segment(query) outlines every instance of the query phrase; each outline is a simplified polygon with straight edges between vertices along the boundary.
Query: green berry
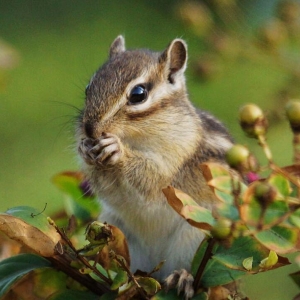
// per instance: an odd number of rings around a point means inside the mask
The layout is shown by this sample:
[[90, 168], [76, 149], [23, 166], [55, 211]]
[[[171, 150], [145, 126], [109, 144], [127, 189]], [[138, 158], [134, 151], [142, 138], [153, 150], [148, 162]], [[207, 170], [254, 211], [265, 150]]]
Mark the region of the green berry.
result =
[[111, 230], [108, 224], [99, 222], [100, 221], [94, 221], [87, 226], [86, 231], [86, 240], [87, 240], [92, 244], [102, 244], [108, 240], [112, 235]]
[[263, 112], [262, 111], [257, 105], [253, 104], [247, 104], [240, 108], [239, 113], [239, 117], [240, 121], [249, 125], [253, 124], [254, 125], [257, 120], [263, 118], [264, 116]]
[[247, 104], [240, 109], [239, 114], [240, 124], [245, 133], [247, 133], [249, 137], [257, 138], [260, 136], [264, 135], [267, 129], [268, 125], [267, 121], [262, 111], [257, 105], [253, 104]]
[[230, 235], [231, 231], [232, 221], [228, 219], [222, 218], [220, 219], [218, 219], [214, 227], [212, 228], [211, 233], [214, 238], [219, 239], [225, 239]]
[[300, 101], [289, 101], [286, 106], [285, 108], [286, 112], [286, 115], [290, 123], [290, 125], [293, 131], [299, 132], [300, 130]]
[[261, 205], [261, 206], [265, 208], [275, 200], [276, 194], [274, 187], [267, 182], [261, 182], [257, 184], [254, 190], [254, 195], [255, 197]]
[[249, 150], [244, 146], [242, 145], [237, 144], [235, 145], [227, 151], [226, 156], [226, 160], [228, 164], [232, 167], [236, 167], [246, 162], [250, 154]]

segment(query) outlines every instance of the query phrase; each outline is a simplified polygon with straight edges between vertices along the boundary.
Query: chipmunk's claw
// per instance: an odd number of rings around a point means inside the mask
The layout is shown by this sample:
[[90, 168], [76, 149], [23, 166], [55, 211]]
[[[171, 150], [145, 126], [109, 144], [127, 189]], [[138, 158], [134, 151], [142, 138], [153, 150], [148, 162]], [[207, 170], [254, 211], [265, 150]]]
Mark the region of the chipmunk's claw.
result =
[[182, 270], [177, 270], [175, 271], [165, 279], [164, 286], [165, 290], [167, 291], [171, 289], [176, 288], [179, 295], [182, 291], [184, 294], [185, 300], [189, 300], [190, 299], [194, 296], [194, 292], [193, 285], [194, 280], [193, 276], [184, 269], [180, 269]]
[[121, 144], [118, 138], [114, 135], [109, 133], [104, 133], [100, 138], [96, 139], [87, 138], [82, 140], [79, 146], [78, 150], [80, 154], [87, 164], [94, 165], [105, 165], [109, 164], [113, 165], [119, 161], [122, 154], [121, 148]]

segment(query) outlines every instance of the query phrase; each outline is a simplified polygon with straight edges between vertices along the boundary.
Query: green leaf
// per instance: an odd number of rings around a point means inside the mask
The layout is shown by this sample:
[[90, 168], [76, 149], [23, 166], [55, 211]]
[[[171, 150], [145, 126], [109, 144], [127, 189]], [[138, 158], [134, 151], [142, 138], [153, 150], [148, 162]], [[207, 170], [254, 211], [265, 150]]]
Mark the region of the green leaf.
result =
[[247, 186], [236, 177], [228, 176], [222, 176], [215, 178], [208, 182], [207, 184], [214, 189], [214, 192], [218, 199], [224, 202], [229, 204], [233, 204], [234, 199], [233, 194], [233, 189], [239, 191], [240, 196], [242, 196], [247, 189]]
[[207, 230], [211, 229], [215, 221], [211, 211], [205, 208], [200, 206], [188, 195], [181, 191], [170, 186], [166, 187], [168, 188], [163, 189], [163, 193], [164, 193], [170, 206], [180, 215], [184, 218], [193, 226], [202, 229]]
[[229, 268], [237, 270], [246, 271], [243, 263], [246, 258], [252, 257], [252, 269], [258, 269], [261, 261], [263, 259], [269, 255], [269, 250], [263, 246], [252, 237], [250, 236], [244, 236], [246, 237], [241, 237], [234, 239], [233, 243], [229, 247], [225, 247], [221, 245], [219, 245], [214, 254], [212, 258], [216, 260]]
[[[213, 250], [211, 259], [207, 263], [200, 283], [202, 287], [211, 287], [219, 285], [223, 285], [231, 282], [246, 274], [251, 270], [257, 272], [261, 271], [260, 264], [263, 259], [269, 256], [269, 250], [257, 241], [252, 236], [247, 236], [243, 237], [240, 237], [234, 240], [230, 246], [230, 247], [219, 244], [215, 245]], [[207, 240], [204, 240], [199, 247], [192, 262], [192, 274], [195, 275], [204, 256], [208, 244]], [[272, 268], [277, 268], [281, 266], [289, 264], [289, 262], [286, 258], [279, 257], [279, 262], [272, 266]]]
[[[66, 282], [68, 278], [66, 274], [57, 270], [53, 268], [47, 267], [32, 270], [24, 275], [21, 280], [16, 281], [10, 288], [8, 293], [0, 299], [7, 300], [11, 300], [11, 296], [13, 295], [14, 299], [23, 299], [23, 295], [26, 294], [26, 299], [47, 299], [53, 295], [63, 291], [67, 289]], [[83, 288], [77, 281], [73, 281], [82, 288]], [[70, 280], [68, 280], [68, 285], [70, 289]]]
[[116, 299], [118, 295], [118, 291], [113, 291], [105, 293], [103, 296], [101, 296], [99, 300], [114, 300]]
[[[173, 289], [166, 293], [164, 290], [162, 290], [152, 297], [151, 300], [180, 300], [184, 299], [182, 293], [179, 295], [178, 296], [177, 290]], [[192, 300], [208, 300], [208, 296], [207, 293], [203, 292], [193, 296], [191, 299]]]
[[35, 208], [28, 206], [17, 206], [19, 207], [14, 207], [6, 211], [5, 213], [16, 217], [21, 219], [27, 223], [37, 228], [46, 233], [50, 230], [52, 230], [53, 229], [51, 225], [49, 225], [49, 223], [45, 214]]
[[289, 275], [299, 288], [300, 288], [300, 271], [297, 271], [297, 272], [290, 274]]
[[204, 177], [207, 182], [215, 178], [222, 176], [230, 176], [230, 172], [228, 168], [227, 168], [223, 165], [213, 162], [206, 162], [208, 163], [204, 163], [200, 166], [203, 173]]
[[[108, 273], [98, 262], [96, 265], [97, 270], [103, 275], [106, 277], [108, 277]], [[105, 283], [104, 282], [98, 275], [93, 272], [89, 273], [89, 275], [90, 276], [96, 281], [101, 283]], [[90, 262], [89, 260], [89, 262], [92, 266], [95, 262], [91, 260]], [[115, 277], [115, 274], [113, 271], [114, 275]]]
[[274, 186], [280, 194], [281, 196], [285, 197], [289, 196], [292, 190], [291, 189], [290, 183], [287, 178], [279, 174], [275, 173], [273, 174], [272, 174], [268, 180], [268, 182]]
[[231, 269], [226, 266], [222, 264], [217, 260], [213, 258], [208, 262], [208, 263], [203, 274], [203, 276], [201, 280], [201, 286], [206, 287], [212, 287], [220, 285], [223, 285], [232, 282], [236, 280], [245, 274], [245, 271]]
[[208, 300], [208, 294], [204, 292], [200, 292], [202, 293], [196, 295], [191, 298], [191, 300]]
[[266, 210], [266, 212], [264, 218], [264, 224], [266, 225], [271, 223], [277, 220], [289, 211], [289, 209], [286, 202], [282, 201], [275, 201], [269, 205]]
[[118, 271], [118, 272], [114, 278], [112, 284], [110, 288], [113, 290], [117, 290], [117, 289], [128, 281], [128, 277], [126, 271], [120, 268]]
[[218, 188], [216, 187], [214, 187], [214, 192], [217, 198], [223, 202], [227, 204], [232, 205], [233, 203], [234, 198], [233, 198], [232, 194], [227, 192], [226, 190], [226, 192], [218, 190]]
[[277, 256], [276, 252], [271, 250], [268, 257], [267, 257], [261, 261], [260, 266], [261, 268], [266, 270], [269, 269], [270, 269], [277, 264], [278, 260], [278, 256]]
[[251, 271], [253, 266], [253, 257], [249, 257], [245, 259], [244, 259], [242, 263], [244, 268], [248, 271]]
[[153, 295], [158, 292], [161, 288], [161, 286], [159, 282], [153, 278], [149, 277], [141, 277], [137, 278], [137, 281], [140, 285], [146, 292], [147, 294], [152, 295]]
[[294, 214], [291, 214], [288, 220], [290, 223], [300, 229], [300, 209], [298, 209], [294, 212], [292, 213]]
[[181, 215], [193, 226], [201, 229], [210, 230], [215, 223], [215, 219], [212, 215], [211, 211], [205, 208], [198, 205], [197, 206], [193, 205], [187, 205], [183, 207], [181, 211]]
[[[246, 273], [244, 269], [242, 270], [234, 270], [225, 265], [220, 262], [217, 258], [222, 255], [223, 251], [230, 250], [228, 249], [216, 244], [213, 250], [214, 255], [212, 257], [208, 262], [205, 268], [201, 281], [201, 286], [206, 288], [229, 283], [237, 279]], [[195, 277], [197, 271], [203, 258], [208, 244], [207, 240], [204, 240], [200, 245], [193, 259], [192, 264], [192, 275]], [[215, 255], [220, 247], [219, 253], [215, 258]], [[227, 260], [231, 260], [228, 257]], [[230, 256], [230, 254], [227, 255]]]
[[[55, 250], [55, 246], [61, 238], [57, 232], [54, 227], [46, 223], [47, 218], [43, 215], [34, 216], [31, 215], [35, 210], [29, 207], [24, 206], [22, 207], [18, 207], [10, 210], [5, 214], [0, 214], [0, 230], [6, 234], [9, 238], [13, 239], [26, 246], [33, 251], [38, 254], [45, 257], [50, 257], [54, 255]], [[19, 218], [14, 215], [21, 216]], [[26, 220], [25, 222], [21, 217]], [[42, 229], [36, 228], [38, 227]]]
[[0, 262], [0, 297], [2, 297], [16, 281], [20, 280], [22, 277], [31, 271], [39, 268], [50, 267], [51, 263], [47, 260], [39, 256], [32, 254], [21, 254], [16, 256], [11, 257]]
[[[178, 295], [177, 290], [173, 289], [167, 292], [163, 290], [160, 291], [155, 295], [150, 299], [152, 300], [182, 300], [183, 298], [183, 294]], [[205, 298], [202, 300], [206, 300]], [[192, 299], [194, 299], [193, 297]]]
[[231, 195], [232, 193], [233, 184], [233, 180], [232, 177], [228, 176], [222, 176], [215, 178], [208, 182], [208, 185], [218, 190], [228, 194]]
[[83, 181], [83, 175], [79, 172], [65, 172], [58, 174], [52, 178], [54, 185], [65, 194], [65, 207], [68, 215], [75, 215], [78, 219], [83, 220], [93, 219], [97, 218], [100, 212], [100, 203], [96, 200], [94, 196], [91, 196], [84, 193], [80, 186]]
[[[255, 196], [255, 189], [258, 184], [254, 183], [246, 191], [243, 196], [243, 202], [241, 206], [240, 205], [241, 219], [248, 225], [251, 227], [256, 227], [260, 223], [260, 219], [262, 215], [263, 209], [264, 209], [263, 222], [264, 225], [272, 224], [272, 223], [277, 221], [280, 217], [284, 216], [289, 210], [287, 202], [280, 200], [275, 200], [271, 203], [265, 208], [261, 204]], [[286, 225], [290, 224], [286, 221], [284, 221]]]
[[236, 221], [240, 219], [239, 213], [237, 207], [231, 204], [225, 203], [218, 203], [215, 207], [217, 216], [227, 218], [233, 221]]
[[84, 180], [83, 174], [79, 172], [63, 172], [56, 175], [52, 178], [52, 181], [57, 188], [64, 193], [69, 195], [70, 196], [74, 199], [78, 199], [87, 196], [85, 196], [83, 191], [80, 187], [81, 182]]
[[288, 228], [281, 226], [275, 226], [270, 229], [259, 232], [254, 235], [257, 240], [266, 247], [271, 250], [273, 250], [277, 253], [282, 254], [291, 253], [299, 250], [300, 246], [300, 236], [298, 228]]
[[[51, 296], [52, 297], [47, 298], [47, 300], [67, 300], [65, 299], [72, 300], [98, 300], [103, 299], [89, 291], [65, 290], [56, 293]], [[110, 299], [114, 299], [116, 298], [112, 298]]]

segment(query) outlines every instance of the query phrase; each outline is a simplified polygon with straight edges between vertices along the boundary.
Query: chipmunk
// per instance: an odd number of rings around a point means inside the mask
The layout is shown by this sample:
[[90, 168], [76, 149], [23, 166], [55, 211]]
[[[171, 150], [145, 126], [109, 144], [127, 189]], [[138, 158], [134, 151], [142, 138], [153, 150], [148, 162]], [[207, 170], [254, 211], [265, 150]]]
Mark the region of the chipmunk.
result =
[[213, 194], [206, 184], [199, 165], [208, 161], [224, 161], [224, 154], [232, 145], [232, 139], [221, 122], [207, 112], [197, 111], [189, 100], [185, 80], [185, 71], [187, 64], [187, 44], [181, 39], [174, 39], [162, 53], [142, 49], [126, 51], [124, 37], [118, 36], [111, 45], [108, 59], [93, 76], [86, 88], [85, 106], [78, 119], [77, 136], [78, 150], [82, 160], [82, 169], [93, 189], [103, 203], [103, 210], [99, 219], [121, 228], [127, 238], [131, 259], [131, 268], [133, 272], [139, 269], [149, 272], [162, 260], [166, 260], [162, 268], [153, 276], [161, 280], [177, 269], [189, 269], [194, 253], [205, 236], [201, 231], [191, 226], [168, 205], [162, 189], [170, 185], [187, 193], [201, 205], [210, 209], [216, 200]]

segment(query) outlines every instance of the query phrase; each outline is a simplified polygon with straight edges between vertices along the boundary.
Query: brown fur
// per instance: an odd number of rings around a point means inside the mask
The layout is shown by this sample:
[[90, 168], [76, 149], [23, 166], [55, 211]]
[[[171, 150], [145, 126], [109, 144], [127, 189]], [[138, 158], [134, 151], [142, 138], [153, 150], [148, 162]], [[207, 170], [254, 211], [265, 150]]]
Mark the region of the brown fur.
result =
[[[157, 277], [162, 278], [175, 269], [189, 267], [192, 256], [203, 238], [203, 234], [189, 225], [169, 207], [161, 189], [171, 184], [189, 194], [201, 205], [211, 208], [215, 199], [205, 182], [199, 164], [206, 161], [223, 161], [225, 152], [231, 145], [231, 138], [222, 124], [211, 115], [203, 111], [197, 112], [189, 100], [186, 91], [184, 72], [186, 67], [187, 54], [185, 42], [176, 38], [162, 53], [152, 52], [148, 50], [138, 50], [126, 51], [123, 37], [118, 37], [111, 46], [109, 60], [96, 72], [87, 88], [85, 108], [79, 118], [77, 133], [79, 152], [82, 158], [82, 168], [99, 198], [103, 200], [103, 211], [100, 218], [121, 228], [129, 240], [133, 272], [137, 268], [149, 271], [162, 260], [168, 259]], [[134, 86], [142, 83], [148, 90], [148, 98], [142, 103], [133, 105], [128, 102], [130, 92]]]

